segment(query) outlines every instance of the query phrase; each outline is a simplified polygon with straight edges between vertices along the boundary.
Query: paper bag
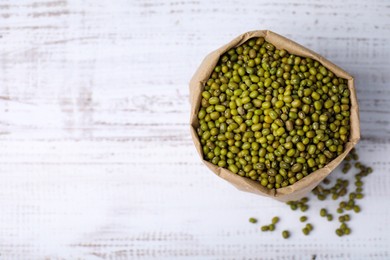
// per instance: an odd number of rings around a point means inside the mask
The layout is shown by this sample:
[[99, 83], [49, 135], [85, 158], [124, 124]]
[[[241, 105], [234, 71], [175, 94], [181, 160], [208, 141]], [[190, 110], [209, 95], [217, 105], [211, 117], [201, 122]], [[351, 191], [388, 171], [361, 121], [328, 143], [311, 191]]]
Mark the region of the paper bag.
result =
[[[232, 184], [240, 190], [264, 196], [270, 197], [283, 202], [300, 199], [313, 189], [339, 165], [353, 147], [356, 145], [360, 138], [360, 129], [358, 105], [354, 84], [354, 80], [352, 76], [340, 68], [316, 53], [286, 38], [268, 30], [247, 32], [237, 37], [227, 44], [207, 55], [190, 81], [190, 103], [191, 101], [190, 127], [192, 138], [198, 153], [205, 165], [214, 173]], [[230, 49], [242, 44], [249, 39], [256, 37], [263, 37], [277, 48], [286, 50], [290, 53], [304, 57], [308, 57], [318, 61], [324, 66], [338, 76], [348, 80], [348, 87], [350, 91], [351, 112], [350, 117], [351, 128], [349, 140], [345, 146], [345, 151], [324, 167], [313, 172], [292, 185], [276, 189], [269, 189], [263, 186], [258, 182], [245, 177], [240, 176], [231, 172], [227, 169], [219, 167], [205, 160], [204, 160], [202, 148], [196, 130], [199, 126], [199, 122], [197, 116], [200, 106], [201, 100], [201, 94], [207, 81], [218, 61], [221, 55]]]

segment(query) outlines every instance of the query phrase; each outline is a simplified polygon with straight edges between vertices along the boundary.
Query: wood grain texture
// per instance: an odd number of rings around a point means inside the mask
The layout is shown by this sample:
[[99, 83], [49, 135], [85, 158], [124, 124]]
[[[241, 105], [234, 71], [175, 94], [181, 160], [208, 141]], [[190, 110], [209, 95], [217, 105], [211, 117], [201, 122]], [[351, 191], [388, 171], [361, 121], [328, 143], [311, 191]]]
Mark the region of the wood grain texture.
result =
[[[390, 3], [384, 0], [366, 1], [305, 1], [301, 0], [253, 1], [218, 0], [212, 1], [114, 0], [110, 1], [76, 0], [2, 0], [0, 4], [0, 227], [0, 259], [163, 259], [180, 258], [201, 259], [310, 259], [313, 254], [319, 259], [390, 259], [390, 236], [388, 199], [390, 195], [390, 105]], [[240, 192], [211, 174], [200, 162], [191, 141], [189, 130], [188, 82], [204, 56], [240, 33], [256, 29], [270, 29], [313, 49], [355, 76], [361, 111], [362, 140], [358, 148], [363, 161], [375, 166], [375, 173], [365, 183], [366, 198], [362, 203], [363, 213], [352, 218], [353, 236], [337, 240], [333, 234], [336, 223], [328, 224], [318, 217], [319, 204], [314, 204], [308, 213], [315, 229], [310, 237], [302, 237], [298, 221], [299, 213], [291, 213], [284, 205], [266, 198]], [[286, 216], [275, 234], [260, 234], [258, 227], [247, 223], [248, 216], [257, 216], [263, 225], [274, 215]], [[279, 231], [290, 226], [293, 239], [281, 241]], [[324, 205], [330, 208], [336, 203], [329, 201]]]

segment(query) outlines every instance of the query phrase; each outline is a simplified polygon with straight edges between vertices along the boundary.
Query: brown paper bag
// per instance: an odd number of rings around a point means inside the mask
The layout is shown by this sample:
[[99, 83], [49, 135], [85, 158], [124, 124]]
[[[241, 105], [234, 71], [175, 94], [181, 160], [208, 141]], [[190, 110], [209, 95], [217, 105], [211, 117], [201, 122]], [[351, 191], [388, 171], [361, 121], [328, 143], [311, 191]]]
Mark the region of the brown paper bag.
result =
[[[271, 197], [277, 200], [282, 201], [298, 200], [304, 196], [313, 189], [339, 165], [352, 148], [356, 145], [360, 138], [360, 128], [358, 106], [353, 77], [349, 74], [340, 68], [316, 53], [284, 37], [267, 30], [255, 31], [245, 33], [237, 37], [227, 44], [207, 55], [190, 81], [190, 94], [191, 110], [190, 121], [192, 138], [199, 155], [206, 166], [217, 175], [229, 182], [240, 190], [253, 193], [264, 196]], [[221, 55], [231, 48], [241, 45], [249, 39], [254, 37], [263, 37], [277, 48], [286, 50], [290, 53], [304, 57], [309, 57], [319, 62], [338, 76], [348, 80], [348, 87], [350, 91], [351, 107], [351, 113], [350, 117], [351, 123], [350, 137], [344, 152], [324, 167], [313, 172], [292, 185], [286, 187], [275, 189], [268, 189], [264, 187], [258, 182], [245, 177], [240, 176], [231, 172], [227, 169], [216, 166], [209, 162], [203, 159], [203, 154], [201, 145], [196, 130], [199, 125], [197, 115], [201, 101], [201, 94], [205, 84], [217, 63]]]

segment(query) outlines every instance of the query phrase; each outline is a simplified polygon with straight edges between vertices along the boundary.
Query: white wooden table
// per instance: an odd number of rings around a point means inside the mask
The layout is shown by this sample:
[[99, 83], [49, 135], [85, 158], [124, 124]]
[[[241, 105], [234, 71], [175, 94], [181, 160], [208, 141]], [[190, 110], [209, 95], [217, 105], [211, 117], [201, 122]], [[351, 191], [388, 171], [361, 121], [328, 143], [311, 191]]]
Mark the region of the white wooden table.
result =
[[[84, 0], [1, 0], [0, 8], [0, 259], [169, 259], [173, 258], [208, 259], [310, 259], [314, 254], [319, 259], [390, 259], [389, 197], [390, 193], [390, 4], [386, 0], [302, 1], [240, 1], [116, 0], [106, 1]], [[358, 147], [363, 162], [374, 166], [375, 172], [365, 183], [365, 199], [362, 203], [362, 213], [353, 217], [351, 224], [353, 235], [341, 239], [333, 235], [337, 222], [328, 223], [317, 215], [321, 206], [334, 207], [335, 202], [313, 203], [308, 214], [316, 228], [308, 238], [301, 234], [300, 214], [289, 210], [284, 204], [265, 198], [237, 191], [234, 187], [213, 175], [200, 161], [191, 141], [189, 129], [188, 81], [205, 55], [239, 34], [253, 29], [271, 29], [317, 51], [355, 76], [361, 111], [362, 140]], [[274, 214], [283, 217], [276, 233], [266, 234], [259, 232], [259, 226], [269, 221]], [[288, 227], [293, 234], [290, 240], [281, 240], [280, 231]], [[247, 219], [253, 215], [259, 219], [259, 225], [250, 225]]]

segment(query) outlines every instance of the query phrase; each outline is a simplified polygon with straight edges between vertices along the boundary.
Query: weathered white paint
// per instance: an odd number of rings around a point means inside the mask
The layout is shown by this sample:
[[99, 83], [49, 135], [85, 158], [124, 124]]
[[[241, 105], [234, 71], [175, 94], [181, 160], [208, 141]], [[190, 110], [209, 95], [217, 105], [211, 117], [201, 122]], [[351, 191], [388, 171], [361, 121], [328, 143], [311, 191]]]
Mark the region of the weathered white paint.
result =
[[[390, 168], [390, 94], [390, 4], [385, 0], [307, 1], [299, 0], [281, 1], [184, 1], [142, 0], [124, 1], [30, 0], [20, 1], [2, 0], [0, 7], [0, 259], [107, 259], [162, 258], [285, 259], [308, 259], [315, 254], [318, 259], [390, 259], [389, 197], [390, 179], [388, 175]], [[341, 239], [333, 235], [336, 222], [330, 224], [318, 217], [318, 209], [324, 205], [330, 208], [336, 203], [314, 204], [308, 213], [315, 229], [310, 237], [303, 237], [300, 232], [299, 213], [289, 211], [285, 205], [272, 200], [241, 192], [214, 176], [200, 163], [189, 135], [188, 81], [205, 55], [240, 33], [255, 29], [269, 29], [287, 36], [325, 56], [355, 76], [361, 109], [362, 138], [359, 149], [363, 161], [375, 166], [375, 174], [368, 178], [365, 188], [366, 199], [362, 203], [363, 213], [352, 218], [353, 236]], [[257, 216], [263, 225], [274, 215], [284, 216], [278, 230], [272, 234], [261, 234], [258, 227], [247, 222], [248, 217]], [[292, 226], [293, 237], [287, 241], [281, 240], [279, 231]]]

